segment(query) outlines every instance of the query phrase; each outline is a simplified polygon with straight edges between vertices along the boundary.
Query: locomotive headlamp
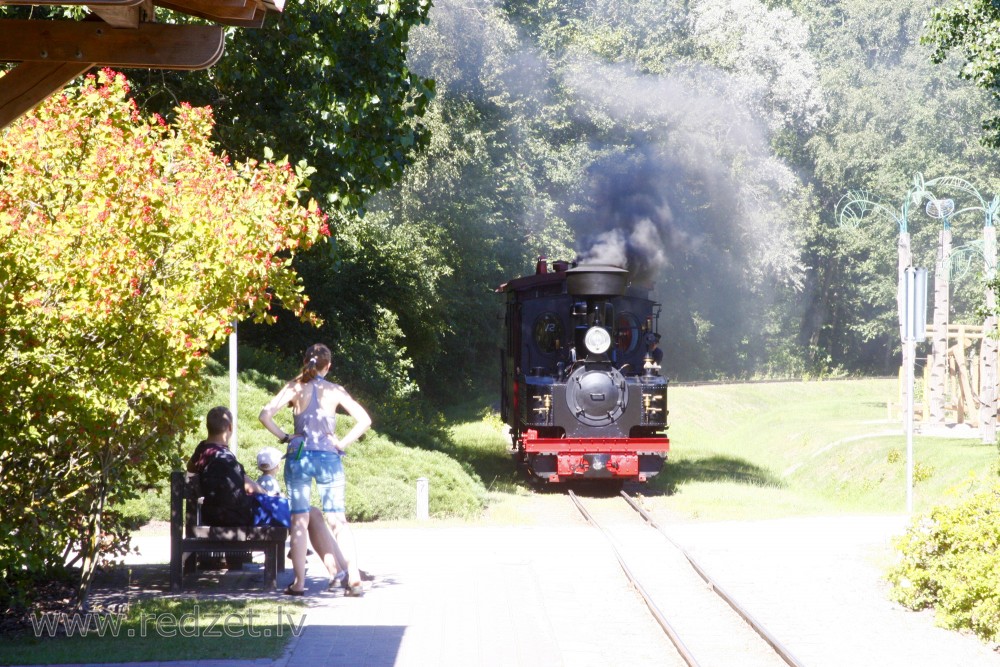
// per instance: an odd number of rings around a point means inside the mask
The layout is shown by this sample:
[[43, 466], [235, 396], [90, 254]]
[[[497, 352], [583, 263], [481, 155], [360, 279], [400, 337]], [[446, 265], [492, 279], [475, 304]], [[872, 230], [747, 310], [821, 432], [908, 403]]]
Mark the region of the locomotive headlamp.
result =
[[611, 343], [611, 337], [609, 333], [605, 328], [596, 326], [591, 328], [585, 333], [584, 343], [588, 351], [593, 354], [604, 354], [610, 349]]

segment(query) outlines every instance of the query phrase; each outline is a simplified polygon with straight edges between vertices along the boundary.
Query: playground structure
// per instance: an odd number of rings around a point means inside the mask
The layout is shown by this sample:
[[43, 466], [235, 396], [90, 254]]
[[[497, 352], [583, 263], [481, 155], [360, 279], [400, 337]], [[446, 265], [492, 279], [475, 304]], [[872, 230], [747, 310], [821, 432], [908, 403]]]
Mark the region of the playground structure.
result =
[[[979, 429], [984, 419], [982, 413], [985, 404], [982, 397], [989, 395], [989, 391], [984, 392], [983, 381], [991, 375], [986, 368], [991, 360], [994, 368], [999, 361], [996, 346], [987, 343], [985, 350], [993, 359], [983, 357], [983, 325], [948, 324], [944, 333], [946, 341], [946, 356], [943, 362], [946, 372], [943, 395], [943, 418], [932, 418], [930, 406], [932, 381], [931, 370], [935, 363], [934, 352], [930, 350], [915, 389], [915, 418], [922, 427], [932, 423], [959, 424]], [[903, 405], [905, 395], [903, 390], [905, 369], [901, 367], [899, 374], [899, 403], [894, 405]], [[932, 336], [941, 332], [933, 325], [928, 325], [928, 334]], [[900, 416], [894, 413], [892, 417]]]
[[[869, 220], [881, 218], [897, 226], [897, 297], [903, 353], [900, 374], [900, 405], [913, 405], [913, 417], [925, 425], [951, 426], [964, 425], [976, 427], [982, 442], [991, 443], [997, 439], [998, 403], [998, 372], [997, 299], [993, 289], [997, 263], [997, 243], [994, 219], [1000, 208], [1000, 195], [987, 201], [969, 181], [949, 175], [925, 181], [918, 172], [898, 209], [886, 205], [875, 194], [864, 191], [847, 193], [838, 205], [840, 226], [854, 228]], [[931, 344], [923, 371], [923, 381], [913, 386], [910, 376], [903, 382], [903, 374], [914, 368], [916, 349], [914, 339], [904, 332], [910, 317], [907, 313], [905, 276], [913, 267], [910, 227], [919, 217], [922, 207], [926, 217], [940, 223], [934, 274], [932, 323], [926, 327]], [[975, 255], [982, 261], [984, 319], [982, 325], [951, 324], [951, 277], [957, 266], [963, 264], [968, 271]], [[975, 216], [982, 221], [981, 238], [953, 248], [952, 224], [958, 217]]]

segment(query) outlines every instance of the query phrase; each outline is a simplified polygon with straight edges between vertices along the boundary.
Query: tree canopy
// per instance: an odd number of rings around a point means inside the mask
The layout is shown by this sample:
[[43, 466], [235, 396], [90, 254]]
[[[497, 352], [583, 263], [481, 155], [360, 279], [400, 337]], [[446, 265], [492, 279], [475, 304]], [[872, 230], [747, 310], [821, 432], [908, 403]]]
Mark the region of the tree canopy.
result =
[[179, 459], [178, 438], [198, 424], [190, 411], [203, 388], [200, 373], [206, 355], [224, 340], [234, 321], [248, 316], [268, 320], [273, 299], [302, 314], [307, 300], [290, 259], [329, 233], [326, 218], [314, 201], [299, 204], [305, 176], [285, 163], [233, 162], [216, 152], [210, 137], [214, 121], [208, 109], [181, 105], [168, 125], [160, 116], [139, 114], [122, 75], [105, 70], [43, 103], [0, 135], [0, 346], [0, 393], [6, 406], [0, 418], [0, 492], [13, 511], [1, 515], [0, 599], [17, 601], [27, 577], [61, 568], [72, 553], [82, 568], [79, 597], [83, 600], [98, 560], [127, 546], [127, 524], [109, 505], [129, 498], [162, 480]]
[[[1000, 95], [1000, 6], [990, 0], [954, 0], [934, 9], [922, 41], [933, 48], [932, 59], [937, 63], [943, 63], [951, 51], [958, 51], [965, 60], [959, 74], [981, 88], [990, 91], [995, 101]], [[986, 132], [984, 139], [993, 147], [1000, 147], [1000, 115], [994, 115], [982, 125]]]
[[[316, 276], [309, 289], [338, 286], [327, 304], [331, 326], [320, 334], [383, 359], [412, 381], [395, 383], [434, 397], [495, 371], [497, 284], [531, 269], [540, 253], [553, 258], [598, 257], [597, 249], [654, 278], [664, 307], [665, 350], [675, 377], [711, 377], [849, 369], [891, 373], [894, 352], [894, 230], [888, 225], [852, 232], [838, 228], [835, 205], [846, 192], [866, 189], [891, 202], [903, 197], [916, 173], [959, 176], [993, 193], [997, 160], [968, 129], [981, 123], [991, 108], [984, 93], [931, 62], [932, 51], [918, 42], [933, 3], [929, 0], [892, 3], [748, 0], [545, 2], [439, 2], [407, 41], [409, 71], [436, 81], [436, 94], [420, 123], [432, 137], [406, 168], [397, 185], [374, 196], [363, 220], [338, 225], [335, 255], [309, 259]], [[937, 227], [927, 218], [915, 220], [917, 252], [932, 253]], [[252, 334], [262, 344], [302, 343], [316, 332]], [[344, 354], [336, 365], [366, 379], [379, 373], [359, 367], [356, 354]], [[974, 240], [976, 222], [971, 217], [956, 221], [958, 237]], [[956, 317], [974, 318], [974, 304], [959, 302]], [[391, 229], [414, 244], [382, 243]], [[403, 277], [398, 300], [386, 275]], [[399, 271], [421, 257], [423, 271]], [[371, 285], [369, 295], [350, 290], [349, 285]], [[364, 380], [378, 394], [386, 384]]]
[[419, 120], [433, 96], [434, 82], [413, 73], [406, 64], [408, 31], [426, 20], [431, 0], [362, 0], [347, 2], [304, 0], [268, 20], [262, 29], [234, 31], [227, 36], [225, 56], [210, 70], [189, 73], [135, 72], [136, 94], [143, 108], [167, 116], [180, 101], [212, 107], [216, 118], [215, 137], [231, 156], [263, 158], [266, 150], [309, 164], [314, 170], [309, 190], [329, 207], [348, 211], [361, 208], [373, 193], [396, 182], [418, 148], [427, 142], [428, 134]]

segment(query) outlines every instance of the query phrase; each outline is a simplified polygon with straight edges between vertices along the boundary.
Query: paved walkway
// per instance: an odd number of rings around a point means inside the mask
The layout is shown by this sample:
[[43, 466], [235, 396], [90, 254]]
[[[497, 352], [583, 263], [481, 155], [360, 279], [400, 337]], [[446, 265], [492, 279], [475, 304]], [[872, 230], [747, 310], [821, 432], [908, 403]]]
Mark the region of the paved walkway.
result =
[[[677, 665], [672, 646], [623, 576], [612, 553], [604, 545], [599, 534], [582, 525], [555, 528], [440, 526], [431, 527], [389, 528], [354, 526], [363, 568], [377, 574], [363, 598], [347, 598], [339, 591], [328, 591], [325, 570], [314, 556], [309, 561], [304, 629], [278, 661], [207, 661], [160, 663], [172, 667], [313, 667], [321, 665], [380, 667], [473, 666], [544, 666]], [[202, 597], [215, 591], [256, 595], [261, 566], [255, 563], [240, 573], [190, 575], [186, 581]], [[139, 538], [140, 557], [131, 559], [136, 573], [140, 567], [167, 561], [167, 537]], [[278, 577], [279, 591], [292, 581], [290, 568]]]
[[[506, 527], [428, 524], [423, 527], [354, 526], [364, 567], [379, 575], [365, 597], [357, 599], [326, 591], [322, 567], [314, 558], [310, 562], [305, 628], [278, 660], [166, 662], [163, 667], [313, 667], [317, 665], [389, 667], [460, 666], [535, 666], [678, 665], [673, 649], [627, 582], [600, 534], [567, 520], [563, 525]], [[878, 577], [887, 558], [890, 538], [906, 525], [903, 516], [786, 519], [777, 521], [694, 523], [674, 527], [674, 536], [801, 660], [812, 667], [878, 667], [1000, 666], [1000, 654], [973, 638], [935, 628], [931, 613], [911, 613], [890, 602]], [[278, 595], [254, 592], [259, 565], [240, 575], [225, 575], [213, 590], [238, 588], [249, 595]], [[133, 562], [166, 563], [167, 537], [140, 538], [143, 555]], [[278, 577], [281, 589], [291, 581], [290, 570]], [[211, 593], [199, 583], [199, 597]], [[159, 575], [166, 585], [166, 569]]]
[[1000, 667], [1000, 653], [973, 636], [936, 628], [932, 611], [916, 613], [891, 602], [882, 574], [895, 557], [891, 542], [909, 523], [904, 515], [868, 516], [807, 517], [757, 521], [692, 523], [671, 529], [697, 560], [801, 661], [811, 667]]

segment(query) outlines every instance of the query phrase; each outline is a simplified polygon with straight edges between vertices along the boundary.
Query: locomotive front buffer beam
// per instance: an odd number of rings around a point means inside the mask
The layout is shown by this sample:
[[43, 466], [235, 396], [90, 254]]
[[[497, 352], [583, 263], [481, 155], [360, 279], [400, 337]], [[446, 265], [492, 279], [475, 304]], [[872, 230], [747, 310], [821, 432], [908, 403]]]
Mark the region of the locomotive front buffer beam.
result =
[[528, 430], [522, 440], [524, 453], [531, 469], [535, 475], [553, 483], [577, 479], [634, 479], [643, 483], [660, 472], [669, 450], [669, 439], [665, 437], [659, 438], [539, 438], [536, 431]]

